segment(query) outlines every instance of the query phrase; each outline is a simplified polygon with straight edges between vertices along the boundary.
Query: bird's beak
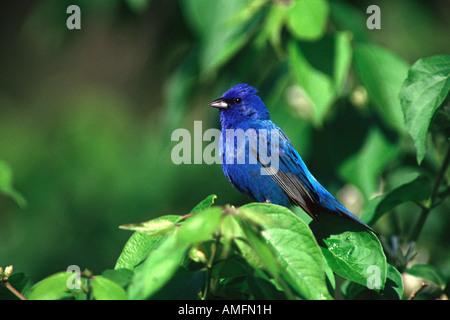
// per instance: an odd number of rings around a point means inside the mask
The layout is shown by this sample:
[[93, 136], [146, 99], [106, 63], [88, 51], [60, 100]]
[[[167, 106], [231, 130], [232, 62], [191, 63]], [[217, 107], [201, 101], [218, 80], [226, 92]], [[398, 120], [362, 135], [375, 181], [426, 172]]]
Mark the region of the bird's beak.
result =
[[208, 104], [210, 106], [221, 109], [225, 109], [229, 107], [229, 104], [222, 98], [220, 98], [213, 101]]

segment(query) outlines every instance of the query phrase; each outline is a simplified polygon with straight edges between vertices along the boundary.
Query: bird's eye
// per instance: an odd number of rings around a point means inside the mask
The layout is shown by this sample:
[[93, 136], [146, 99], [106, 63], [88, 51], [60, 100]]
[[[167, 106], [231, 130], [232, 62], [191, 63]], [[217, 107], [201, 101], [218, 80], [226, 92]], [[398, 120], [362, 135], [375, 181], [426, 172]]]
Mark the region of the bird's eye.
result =
[[235, 97], [234, 102], [238, 104], [239, 103], [241, 103], [242, 99], [240, 98], [236, 98]]

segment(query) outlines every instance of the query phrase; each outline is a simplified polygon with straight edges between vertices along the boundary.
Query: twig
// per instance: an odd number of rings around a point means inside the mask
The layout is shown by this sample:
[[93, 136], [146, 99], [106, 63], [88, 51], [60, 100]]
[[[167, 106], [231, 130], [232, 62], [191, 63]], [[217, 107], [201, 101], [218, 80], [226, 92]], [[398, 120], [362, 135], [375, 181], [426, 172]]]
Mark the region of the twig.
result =
[[6, 286], [6, 288], [7, 288], [16, 296], [21, 300], [28, 300], [19, 292], [7, 281], [2, 284]]
[[216, 236], [216, 240], [212, 245], [211, 250], [211, 254], [210, 259], [207, 264], [206, 275], [205, 287], [203, 295], [202, 300], [206, 300], [208, 298], [210, 291], [211, 288], [212, 270], [217, 252], [219, 251], [220, 239], [220, 235]]
[[422, 230], [426, 220], [430, 212], [435, 206], [436, 199], [439, 193], [440, 187], [445, 178], [445, 174], [448, 167], [450, 163], [450, 144], [445, 157], [443, 163], [439, 172], [434, 186], [430, 198], [430, 200], [427, 206], [423, 206], [420, 216], [410, 237], [410, 241], [416, 242]]
[[428, 282], [422, 281], [421, 286], [417, 289], [412, 292], [409, 297], [408, 300], [414, 300], [419, 293], [423, 290], [429, 285]]

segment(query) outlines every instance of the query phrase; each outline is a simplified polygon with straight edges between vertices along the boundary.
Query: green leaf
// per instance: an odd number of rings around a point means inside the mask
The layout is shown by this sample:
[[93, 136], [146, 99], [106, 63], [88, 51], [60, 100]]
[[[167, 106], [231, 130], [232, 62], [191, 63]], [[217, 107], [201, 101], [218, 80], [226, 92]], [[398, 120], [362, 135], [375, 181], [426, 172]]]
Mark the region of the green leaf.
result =
[[264, 47], [266, 40], [270, 42], [277, 52], [282, 52], [281, 41], [281, 36], [283, 28], [287, 13], [287, 6], [281, 5], [274, 3], [271, 7], [264, 21], [263, 28], [259, 33], [256, 41], [260, 46], [258, 47]]
[[281, 274], [287, 279], [289, 284], [303, 297], [309, 299], [330, 299], [331, 297], [328, 292], [325, 276], [325, 267], [321, 251], [309, 227], [291, 211], [284, 207], [272, 204], [267, 204], [251, 203], [240, 208], [243, 209], [250, 209], [258, 213], [266, 215], [270, 218], [271, 222], [264, 225], [262, 234], [266, 242], [275, 253], [276, 261], [267, 261], [274, 258], [269, 255], [262, 257], [264, 262], [272, 264], [272, 269], [277, 270], [277, 263], [281, 264]]
[[151, 236], [138, 232], [134, 232], [125, 245], [115, 265], [115, 269], [125, 268], [130, 270], [134, 270], [148, 255], [162, 240], [165, 236]]
[[101, 276], [92, 277], [90, 285], [91, 285], [93, 297], [97, 300], [127, 300], [127, 295], [124, 289], [119, 285], [115, 282], [105, 277]]
[[306, 95], [306, 98], [312, 106], [315, 113], [314, 118], [316, 123], [320, 124], [323, 120], [332, 104], [341, 92], [351, 64], [351, 58], [352, 54], [350, 33], [345, 32], [341, 32], [333, 35], [326, 36], [319, 41], [311, 43], [302, 43], [291, 41], [288, 44], [288, 53], [289, 61], [298, 84], [302, 87]]
[[212, 270], [212, 276], [216, 278], [232, 278], [245, 276], [249, 274], [251, 268], [243, 257], [239, 255], [233, 255], [226, 259], [215, 264]]
[[150, 236], [156, 236], [163, 235], [168, 232], [172, 230], [175, 226], [176, 222], [178, 222], [181, 217], [177, 215], [166, 215], [168, 216], [163, 216], [149, 221], [136, 224], [129, 224], [120, 226], [121, 229], [127, 230], [131, 230], [140, 232]]
[[20, 193], [14, 189], [13, 184], [13, 174], [9, 166], [4, 161], [0, 161], [0, 192], [14, 200], [18, 206], [22, 208], [26, 206], [26, 201]]
[[120, 286], [124, 288], [128, 285], [131, 280], [133, 276], [134, 272], [128, 269], [122, 268], [121, 269], [117, 269], [111, 270], [113, 269], [108, 269], [102, 272], [102, 276], [111, 280], [115, 282]]
[[386, 284], [384, 290], [380, 293], [375, 292], [367, 287], [354, 282], [348, 281], [348, 280], [341, 286], [341, 290], [346, 299], [351, 300], [401, 300], [403, 296], [404, 288], [402, 278], [402, 276], [399, 271], [392, 266], [388, 264], [387, 267], [387, 277]]
[[403, 296], [404, 290], [403, 279], [401, 274], [396, 268], [389, 264], [387, 266], [387, 279], [385, 287], [382, 296], [384, 299], [393, 300], [401, 300]]
[[217, 196], [213, 194], [214, 195], [209, 195], [208, 197], [203, 200], [193, 208], [190, 212], [191, 213], [197, 213], [209, 208], [214, 204], [215, 199], [217, 199]]
[[418, 174], [408, 181], [396, 188], [386, 194], [382, 195], [370, 200], [363, 212], [361, 215], [362, 220], [372, 225], [384, 214], [399, 205], [408, 202], [417, 202], [425, 200], [430, 196], [432, 188], [430, 178], [423, 176], [419, 176]]
[[320, 222], [313, 221], [310, 225], [322, 249], [322, 252], [333, 272], [340, 276], [365, 286], [369, 285], [369, 281], [375, 281], [375, 284], [379, 284], [381, 289], [385, 286], [387, 265], [386, 260], [381, 244], [378, 239], [373, 233], [366, 230], [361, 226], [353, 221], [329, 214], [324, 214], [319, 217]]
[[357, 72], [367, 90], [369, 97], [373, 102], [380, 117], [388, 124], [399, 131], [404, 131], [405, 128], [403, 115], [398, 97], [403, 82], [407, 75], [409, 64], [390, 50], [377, 45], [366, 43], [358, 43], [355, 47], [354, 56]]
[[288, 11], [287, 22], [287, 26], [290, 32], [296, 37], [301, 40], [313, 40], [317, 39], [323, 35], [327, 24], [329, 9], [327, 0], [298, 0], [293, 2]]
[[141, 13], [147, 9], [151, 1], [152, 0], [125, 0], [125, 2], [133, 12], [137, 13]]
[[188, 218], [183, 222], [178, 231], [178, 241], [181, 243], [188, 244], [188, 245], [209, 240], [213, 238], [213, 234], [217, 232], [219, 225], [220, 220], [222, 216], [222, 209], [218, 207], [213, 207], [213, 208], [204, 210], [194, 216]]
[[450, 55], [438, 55], [418, 60], [410, 69], [408, 75], [404, 82], [399, 95], [407, 130], [413, 139], [417, 152], [417, 161], [419, 165], [422, 161], [427, 151], [427, 138], [430, 125], [436, 112], [448, 95], [450, 88]]
[[152, 296], [152, 300], [198, 300], [201, 289], [204, 288], [205, 282], [205, 270], [191, 271], [189, 272], [182, 268], [180, 268], [176, 274], [157, 292]]
[[250, 30], [254, 19], [258, 18], [258, 15], [249, 15], [248, 20], [236, 19], [253, 2], [250, 0], [217, 0], [213, 1], [207, 0], [184, 0], [180, 2], [187, 21], [200, 40], [201, 49], [200, 52], [200, 61], [201, 69], [205, 71], [210, 71], [215, 69], [222, 65], [236, 53], [248, 40], [251, 34]]
[[330, 18], [334, 24], [336, 24], [340, 30], [346, 30], [352, 33], [352, 38], [358, 41], [363, 41], [369, 39], [371, 30], [367, 29], [366, 25], [366, 21], [367, 17], [365, 13], [358, 8], [352, 4], [344, 1], [339, 1], [335, 0], [329, 2], [330, 8]]
[[[21, 272], [17, 273], [13, 273], [8, 279], [9, 284], [15, 289], [19, 292], [22, 293], [23, 290], [26, 286], [29, 280], [28, 276]], [[0, 285], [0, 300], [18, 300], [19, 298], [14, 294], [4, 285]]]
[[382, 171], [386, 166], [394, 157], [397, 149], [395, 145], [386, 138], [379, 128], [375, 127], [370, 129], [363, 146], [358, 153], [350, 157], [339, 166], [339, 173], [342, 178], [356, 186], [360, 190], [366, 199], [370, 199], [374, 194], [378, 192], [379, 181], [379, 177]]
[[405, 270], [405, 273], [409, 274], [422, 279], [426, 281], [430, 281], [434, 283], [442, 290], [444, 290], [446, 286], [446, 282], [445, 278], [437, 268], [431, 265], [425, 264], [416, 264], [412, 266], [412, 267]]
[[50, 276], [38, 282], [31, 287], [30, 290], [31, 291], [27, 298], [30, 300], [57, 300], [62, 298], [66, 296], [69, 292], [67, 283], [69, 279], [69, 277], [74, 276], [70, 273], [65, 272], [61, 272]]
[[158, 245], [157, 247], [152, 250], [145, 261], [135, 269], [135, 273], [131, 282], [128, 288], [128, 296], [130, 300], [140, 299], [138, 300], [146, 299], [163, 287], [172, 277], [179, 267], [189, 247], [189, 246], [182, 242], [178, 241], [177, 229], [173, 231], [173, 232], [165, 236]]

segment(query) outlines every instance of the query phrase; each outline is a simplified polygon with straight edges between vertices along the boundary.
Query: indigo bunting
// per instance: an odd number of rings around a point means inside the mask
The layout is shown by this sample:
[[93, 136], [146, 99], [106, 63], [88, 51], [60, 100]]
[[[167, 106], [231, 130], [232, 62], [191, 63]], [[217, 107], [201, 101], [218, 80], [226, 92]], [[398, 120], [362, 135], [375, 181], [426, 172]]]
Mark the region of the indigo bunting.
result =
[[295, 205], [300, 207], [316, 221], [320, 213], [325, 212], [351, 219], [372, 231], [374, 230], [359, 219], [348, 210], [321, 185], [310, 172], [301, 157], [292, 145], [289, 139], [278, 126], [271, 121], [267, 108], [261, 99], [255, 94], [259, 91], [246, 84], [239, 84], [226, 91], [221, 98], [211, 101], [209, 105], [220, 109], [220, 121], [222, 126], [219, 149], [223, 172], [233, 186], [258, 202], [268, 202], [284, 206]]

